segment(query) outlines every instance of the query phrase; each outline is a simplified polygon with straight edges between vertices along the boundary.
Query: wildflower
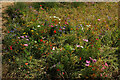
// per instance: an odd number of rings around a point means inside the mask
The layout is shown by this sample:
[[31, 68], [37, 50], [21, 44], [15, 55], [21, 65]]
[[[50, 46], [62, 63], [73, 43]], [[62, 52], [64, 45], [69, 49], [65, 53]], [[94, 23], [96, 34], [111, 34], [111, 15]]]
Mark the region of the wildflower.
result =
[[79, 47], [83, 48], [85, 47], [81, 46]]
[[50, 26], [53, 27], [53, 25]]
[[64, 76], [64, 71], [63, 74]]
[[92, 57], [88, 57], [94, 62], [96, 62], [96, 60], [91, 58]]
[[108, 67], [108, 64], [106, 62], [105, 65], [106, 66]]
[[28, 41], [29, 41], [29, 39], [25, 39]]
[[66, 22], [65, 20], [65, 24], [69, 24]]
[[26, 32], [22, 33], [25, 34], [26, 34]]
[[29, 36], [26, 35], [25, 37], [27, 38]]
[[53, 32], [56, 33], [56, 31]]
[[93, 62], [95, 63], [96, 61], [94, 58]]
[[40, 41], [42, 42], [44, 40], [41, 39]]
[[56, 16], [52, 16], [55, 18], [56, 18]]
[[102, 77], [102, 74], [99, 75]]
[[106, 76], [107, 78], [107, 75]]
[[96, 69], [93, 68], [92, 70], [94, 71]]
[[96, 40], [98, 40], [97, 37]]
[[11, 50], [12, 50], [12, 46], [9, 46]]
[[89, 64], [85, 64], [85, 66], [89, 66]]
[[42, 6], [41, 4], [40, 6]]
[[55, 50], [55, 48], [54, 46], [52, 50]]
[[80, 45], [77, 45], [77, 47], [80, 47]]
[[19, 36], [22, 38], [24, 38], [24, 36]]
[[61, 28], [64, 29], [66, 28]]
[[24, 44], [24, 46], [28, 46], [28, 44]]
[[9, 30], [8, 33], [10, 33]]
[[37, 41], [33, 41], [36, 43], [37, 43]]
[[81, 61], [81, 56], [80, 59]]
[[84, 39], [82, 40], [88, 42], [88, 40], [86, 39]]
[[102, 67], [101, 70], [105, 69], [105, 67]]
[[58, 68], [57, 71], [60, 71]]
[[41, 27], [39, 24], [37, 27]]
[[28, 63], [25, 63], [25, 65], [28, 65]]
[[100, 21], [100, 19], [97, 20]]
[[32, 33], [34, 30], [31, 30]]
[[86, 60], [86, 63], [90, 63], [90, 61]]
[[92, 25], [87, 25], [85, 26], [90, 27]]

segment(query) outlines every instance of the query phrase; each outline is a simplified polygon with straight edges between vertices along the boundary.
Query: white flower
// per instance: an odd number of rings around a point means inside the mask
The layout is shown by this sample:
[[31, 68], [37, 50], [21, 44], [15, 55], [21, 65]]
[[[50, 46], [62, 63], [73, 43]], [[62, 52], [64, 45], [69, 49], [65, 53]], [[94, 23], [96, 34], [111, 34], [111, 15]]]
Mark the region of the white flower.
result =
[[33, 41], [36, 43], [37, 43], [37, 41]]
[[58, 17], [54, 16], [52, 17], [56, 18]]
[[55, 48], [54, 46], [52, 50], [55, 50]]
[[82, 31], [84, 29], [82, 26]]
[[41, 27], [39, 24], [37, 27]]
[[85, 26], [90, 27], [92, 25], [87, 25]]
[[83, 48], [85, 47], [81, 46], [79, 47]]

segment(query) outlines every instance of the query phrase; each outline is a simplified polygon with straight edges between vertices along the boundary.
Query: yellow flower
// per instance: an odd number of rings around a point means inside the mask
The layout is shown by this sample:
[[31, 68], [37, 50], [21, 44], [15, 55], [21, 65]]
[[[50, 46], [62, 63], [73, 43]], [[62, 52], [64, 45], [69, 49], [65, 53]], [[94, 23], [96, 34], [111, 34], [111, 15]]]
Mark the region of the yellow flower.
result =
[[22, 33], [25, 34], [26, 34], [26, 32]]
[[34, 30], [31, 30], [32, 33]]
[[37, 35], [39, 34], [37, 33], [36, 33]]

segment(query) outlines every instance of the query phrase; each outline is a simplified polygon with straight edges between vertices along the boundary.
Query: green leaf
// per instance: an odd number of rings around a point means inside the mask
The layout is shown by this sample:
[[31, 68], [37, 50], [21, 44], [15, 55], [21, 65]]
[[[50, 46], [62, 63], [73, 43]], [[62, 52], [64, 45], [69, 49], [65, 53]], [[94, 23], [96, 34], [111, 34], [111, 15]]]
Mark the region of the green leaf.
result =
[[31, 54], [25, 49], [26, 50], [24, 50], [26, 54], [27, 52], [27, 55]]

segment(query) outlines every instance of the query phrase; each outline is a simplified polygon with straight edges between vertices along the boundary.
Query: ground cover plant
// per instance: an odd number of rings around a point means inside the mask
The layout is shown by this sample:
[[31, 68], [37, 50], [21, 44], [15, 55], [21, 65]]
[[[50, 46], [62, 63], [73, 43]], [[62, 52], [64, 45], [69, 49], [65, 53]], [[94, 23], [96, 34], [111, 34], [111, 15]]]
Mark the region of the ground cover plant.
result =
[[7, 29], [5, 33], [3, 41], [3, 52], [5, 53], [2, 58], [3, 64], [8, 64], [9, 66], [7, 74], [3, 73], [3, 77], [10, 78], [39, 78], [44, 80], [64, 79], [64, 80], [68, 78], [73, 79], [86, 79], [90, 78], [95, 79], [99, 78], [100, 79], [114, 79], [114, 73], [118, 73], [119, 67], [119, 56], [118, 54], [120, 49], [119, 46], [119, 35], [120, 33], [117, 20], [118, 20], [117, 11], [117, 3], [80, 3], [45, 3], [15, 3], [13, 7], [9, 6], [6, 12], [8, 12], [7, 23], [3, 25], [5, 25]]

